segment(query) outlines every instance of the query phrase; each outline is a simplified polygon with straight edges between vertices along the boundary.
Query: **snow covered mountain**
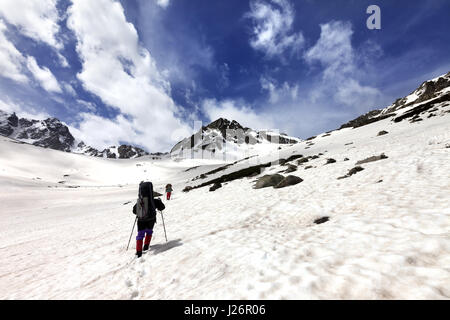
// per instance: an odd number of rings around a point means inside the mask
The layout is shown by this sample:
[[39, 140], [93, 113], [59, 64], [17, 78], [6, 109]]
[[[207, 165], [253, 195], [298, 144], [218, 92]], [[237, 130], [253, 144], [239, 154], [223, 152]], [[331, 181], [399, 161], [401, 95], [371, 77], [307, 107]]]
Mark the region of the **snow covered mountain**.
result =
[[131, 159], [149, 155], [156, 157], [160, 157], [166, 155], [166, 153], [153, 153], [151, 154], [142, 149], [138, 147], [129, 145], [111, 146], [101, 151], [87, 145], [83, 142], [78, 143], [76, 148], [72, 149], [72, 152], [84, 154], [92, 156], [99, 157], [114, 159]]
[[244, 158], [245, 156], [252, 155], [276, 149], [281, 145], [292, 145], [301, 141], [300, 139], [288, 136], [286, 134], [269, 131], [257, 131], [247, 127], [244, 127], [235, 120], [231, 120], [220, 118], [204, 127], [190, 137], [188, 137], [177, 143], [170, 152], [170, 155], [175, 158], [204, 158], [221, 159], [225, 157], [228, 159], [234, 158], [235, 159]]
[[446, 105], [450, 100], [450, 71], [448, 73], [428, 81], [423, 82], [419, 87], [406, 97], [397, 99], [394, 103], [383, 109], [374, 110], [342, 125], [340, 128], [352, 127], [354, 128], [382, 120], [388, 118], [395, 122], [399, 122], [406, 119], [411, 122], [424, 121], [421, 117], [427, 113], [427, 117], [434, 117], [442, 105]]
[[72, 135], [67, 127], [56, 118], [50, 118], [43, 120], [31, 120], [23, 118], [19, 119], [15, 113], [9, 114], [0, 110], [0, 134], [23, 142], [46, 148], [49, 148], [62, 151], [70, 152], [74, 143], [75, 139]]
[[[296, 299], [450, 299], [450, 207], [450, 102], [447, 86], [439, 88], [449, 74], [430, 81], [423, 91], [415, 91], [418, 98], [410, 105], [408, 100], [354, 120], [341, 128], [282, 148], [278, 153], [270, 153], [234, 162], [204, 159], [173, 159], [168, 157], [155, 161], [145, 157], [120, 161], [40, 148], [0, 136], [0, 299], [227, 299], [231, 300]], [[158, 217], [149, 251], [139, 259], [134, 258], [135, 240], [126, 249], [135, 217], [131, 212], [137, 196], [138, 185], [141, 180], [151, 180], [158, 192], [163, 193], [166, 184], [171, 183], [175, 193], [170, 201], [165, 201], [164, 222]]]
[[155, 157], [160, 157], [167, 154], [157, 153], [151, 154], [138, 147], [128, 145], [112, 146], [100, 151], [90, 146], [88, 146], [82, 141], [78, 143], [70, 131], [68, 127], [56, 118], [50, 118], [43, 120], [37, 120], [22, 118], [18, 118], [15, 113], [10, 114], [0, 110], [0, 135], [8, 137], [26, 143], [41, 147], [62, 151], [83, 154], [91, 156], [118, 159], [128, 159], [151, 155]]

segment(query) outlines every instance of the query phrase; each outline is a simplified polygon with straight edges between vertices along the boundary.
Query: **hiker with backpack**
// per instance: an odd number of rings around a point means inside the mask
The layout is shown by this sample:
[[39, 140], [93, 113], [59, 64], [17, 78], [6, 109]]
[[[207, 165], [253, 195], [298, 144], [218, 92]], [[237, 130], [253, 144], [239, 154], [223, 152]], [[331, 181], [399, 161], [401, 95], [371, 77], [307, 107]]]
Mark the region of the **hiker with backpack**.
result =
[[172, 186], [171, 184], [167, 184], [165, 189], [167, 196], [167, 200], [170, 200], [171, 194], [173, 191]]
[[165, 206], [159, 198], [154, 198], [153, 185], [151, 182], [141, 182], [139, 186], [139, 198], [133, 208], [133, 212], [136, 216], [138, 228], [138, 233], [136, 239], [136, 254], [139, 259], [142, 255], [142, 252], [148, 250], [152, 236], [154, 224], [156, 223], [156, 209], [161, 211], [165, 209]]

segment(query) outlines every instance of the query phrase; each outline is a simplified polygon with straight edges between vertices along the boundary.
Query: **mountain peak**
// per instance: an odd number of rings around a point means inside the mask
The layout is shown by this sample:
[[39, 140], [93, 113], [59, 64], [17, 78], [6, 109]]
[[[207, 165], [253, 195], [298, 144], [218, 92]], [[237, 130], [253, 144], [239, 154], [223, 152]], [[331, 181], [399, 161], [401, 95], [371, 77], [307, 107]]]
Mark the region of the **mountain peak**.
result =
[[207, 125], [205, 128], [222, 130], [231, 129], [235, 130], [240, 129], [245, 130], [249, 128], [244, 128], [240, 123], [235, 120], [231, 121], [225, 118], [220, 118], [216, 120]]

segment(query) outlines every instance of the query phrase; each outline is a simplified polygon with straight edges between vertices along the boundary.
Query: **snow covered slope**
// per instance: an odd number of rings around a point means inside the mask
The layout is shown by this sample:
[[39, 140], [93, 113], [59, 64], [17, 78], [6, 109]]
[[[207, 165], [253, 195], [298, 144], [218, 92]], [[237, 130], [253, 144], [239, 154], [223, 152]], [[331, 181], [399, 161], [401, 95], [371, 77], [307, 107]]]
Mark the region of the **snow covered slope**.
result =
[[[279, 154], [268, 154], [232, 163], [202, 159], [154, 160], [149, 157], [122, 160], [97, 158], [40, 148], [0, 137], [0, 299], [356, 299], [450, 299], [450, 101], [435, 101], [423, 108], [430, 98], [390, 113], [395, 115], [359, 126], [342, 128], [278, 150]], [[173, 183], [173, 199], [165, 202], [164, 220], [169, 241], [166, 243], [160, 217], [155, 227], [151, 250], [140, 259], [134, 259], [134, 238], [126, 251], [134, 217], [131, 212], [139, 181], [149, 179], [155, 183], [156, 191], [162, 192], [166, 183]], [[185, 192], [180, 191], [187, 186], [195, 187], [255, 165], [269, 163], [259, 174], [221, 183], [222, 187], [211, 193], [208, 185]], [[301, 183], [287, 187], [254, 189], [255, 181], [265, 175], [279, 173], [284, 176], [289, 174], [304, 179]], [[347, 175], [356, 165], [364, 169], [352, 175]]]

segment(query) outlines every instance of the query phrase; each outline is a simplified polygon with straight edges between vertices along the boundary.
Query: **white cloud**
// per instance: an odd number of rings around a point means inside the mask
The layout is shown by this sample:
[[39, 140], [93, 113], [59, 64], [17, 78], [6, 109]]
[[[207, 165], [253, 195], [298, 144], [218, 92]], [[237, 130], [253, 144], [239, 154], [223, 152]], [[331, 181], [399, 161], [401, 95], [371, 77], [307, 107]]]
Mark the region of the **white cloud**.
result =
[[229, 120], [235, 120], [244, 126], [254, 129], [275, 129], [274, 125], [270, 117], [268, 117], [261, 113], [257, 113], [251, 108], [239, 102], [232, 100], [217, 101], [216, 99], [204, 99], [201, 105], [203, 113], [208, 117], [211, 122], [219, 118], [225, 118]]
[[316, 44], [305, 53], [305, 58], [307, 62], [312, 63], [316, 61], [320, 62], [325, 68], [324, 76], [327, 78], [331, 78], [340, 73], [345, 73], [354, 71], [354, 53], [351, 41], [351, 37], [353, 33], [350, 22], [348, 23], [337, 21], [333, 21], [329, 23], [320, 25], [321, 29], [320, 37]]
[[58, 83], [58, 82], [52, 72], [46, 67], [40, 67], [37, 63], [36, 59], [31, 56], [27, 56], [27, 66], [30, 71], [34, 77], [45, 90], [49, 92], [53, 92], [62, 93], [62, 90]]
[[37, 1], [23, 0], [2, 0], [0, 7], [0, 14], [11, 24], [15, 25], [21, 33], [37, 41], [41, 41], [59, 50], [63, 47], [63, 44], [57, 40], [57, 33], [59, 32], [58, 19], [58, 14], [56, 6], [57, 0], [41, 0]]
[[39, 111], [34, 107], [27, 104], [25, 105], [22, 101], [20, 105], [10, 100], [10, 99], [6, 97], [1, 99], [0, 100], [0, 110], [10, 113], [15, 113], [20, 118], [25, 118], [29, 119], [42, 120], [50, 118], [50, 115], [45, 112]]
[[[311, 93], [311, 97], [313, 102], [331, 95], [334, 101], [348, 106], [360, 111], [368, 111], [368, 108], [373, 108], [381, 93], [375, 88], [361, 84], [361, 80], [368, 62], [366, 53], [362, 52], [356, 52], [351, 42], [351, 38], [353, 34], [352, 25], [348, 22], [336, 21], [332, 21], [328, 23], [320, 25], [321, 29], [320, 37], [315, 45], [306, 51], [304, 55], [305, 61], [312, 65], [318, 61], [323, 68], [322, 77], [322, 84], [317, 86]], [[364, 61], [360, 61], [362, 56]]]
[[117, 146], [120, 141], [133, 141], [136, 137], [132, 124], [122, 116], [120, 115], [114, 119], [108, 119], [89, 113], [82, 113], [79, 115], [82, 120], [80, 123], [79, 127], [75, 127], [69, 124], [69, 129], [76, 138], [95, 148], [102, 150], [110, 146]]
[[[77, 38], [77, 44], [76, 49], [82, 62], [82, 70], [77, 76], [82, 83], [85, 89], [97, 95], [107, 104], [113, 107], [121, 113], [115, 120], [85, 117], [80, 125], [80, 130], [90, 130], [94, 127], [89, 125], [96, 122], [102, 126], [109, 122], [111, 128], [116, 128], [122, 135], [114, 134], [111, 137], [142, 145], [151, 150], [161, 150], [172, 146], [175, 142], [172, 133], [181, 128], [188, 134], [189, 128], [177, 117], [182, 111], [170, 97], [170, 85], [159, 71], [155, 62], [148, 51], [140, 45], [137, 32], [133, 25], [126, 21], [123, 8], [119, 2], [108, 0], [96, 1], [74, 1], [69, 9], [68, 27], [73, 30]], [[90, 139], [101, 139], [106, 141], [106, 137], [98, 129], [86, 133], [86, 136], [92, 135]], [[119, 125], [124, 127], [119, 130]], [[86, 139], [87, 144], [91, 141]]]
[[297, 84], [291, 86], [288, 82], [284, 82], [280, 87], [275, 80], [268, 77], [262, 76], [260, 80], [261, 87], [265, 90], [269, 92], [269, 102], [273, 104], [279, 102], [281, 98], [289, 97], [295, 100], [298, 95], [298, 90], [299, 88]]
[[156, 0], [157, 5], [158, 5], [163, 8], [165, 8], [163, 9], [167, 8], [170, 3], [170, 0]]
[[96, 105], [94, 103], [80, 99], [77, 99], [77, 102], [81, 105], [86, 109], [90, 111], [91, 112], [95, 112], [97, 109]]
[[7, 39], [5, 32], [7, 28], [0, 18], [0, 75], [18, 82], [23, 83], [29, 82], [27, 76], [23, 73], [23, 69], [22, 65], [25, 59], [22, 55], [17, 49], [14, 44]]
[[212, 46], [208, 43], [208, 39], [203, 30], [182, 22], [175, 25], [171, 21], [172, 17], [161, 10], [155, 0], [150, 1], [141, 1], [137, 2], [139, 15], [138, 24], [141, 40], [150, 51], [153, 57], [157, 62], [160, 72], [164, 74], [171, 84], [190, 86], [192, 81], [199, 78], [205, 70], [209, 72], [217, 72], [219, 64], [215, 62], [215, 52]]
[[223, 63], [225, 64], [220, 65], [218, 69], [219, 69], [219, 80], [218, 85], [220, 89], [224, 89], [228, 87], [230, 83], [229, 75], [230, 73], [230, 69], [227, 63]]
[[62, 85], [65, 91], [71, 95], [75, 97], [76, 95], [77, 97], [77, 94], [75, 90], [72, 86], [72, 85], [66, 82], [62, 82]]
[[67, 57], [64, 57], [61, 53], [57, 52], [57, 54], [58, 60], [61, 66], [65, 68], [69, 67], [70, 66], [66, 58]]
[[250, 11], [245, 15], [253, 20], [253, 29], [252, 36], [250, 43], [253, 49], [264, 52], [267, 57], [271, 58], [277, 56], [282, 56], [288, 49], [292, 53], [298, 53], [304, 43], [304, 38], [301, 32], [296, 33], [292, 31], [295, 13], [292, 4], [287, 0], [273, 0], [266, 2], [259, 0], [252, 0], [250, 3]]

